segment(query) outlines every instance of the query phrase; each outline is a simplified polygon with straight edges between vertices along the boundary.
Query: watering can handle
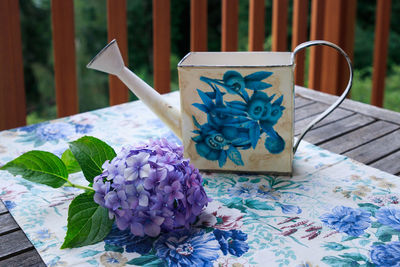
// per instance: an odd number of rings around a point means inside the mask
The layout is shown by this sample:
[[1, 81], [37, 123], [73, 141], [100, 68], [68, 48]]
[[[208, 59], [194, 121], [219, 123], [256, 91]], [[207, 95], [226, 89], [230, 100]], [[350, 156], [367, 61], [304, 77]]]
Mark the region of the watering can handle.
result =
[[333, 43], [327, 41], [321, 40], [315, 40], [311, 41], [305, 42], [297, 46], [294, 50], [291, 57], [291, 61], [294, 63], [295, 59], [295, 55], [301, 50], [308, 47], [318, 45], [323, 45], [328, 46], [334, 48], [340, 52], [345, 58], [347, 62], [349, 68], [349, 72], [350, 76], [345, 90], [339, 98], [326, 110], [311, 122], [309, 124], [301, 133], [294, 145], [293, 150], [294, 154], [296, 152], [300, 142], [308, 131], [316, 124], [326, 117], [335, 109], [342, 103], [348, 94], [351, 88], [353, 79], [353, 69], [351, 61], [347, 54], [338, 46]]

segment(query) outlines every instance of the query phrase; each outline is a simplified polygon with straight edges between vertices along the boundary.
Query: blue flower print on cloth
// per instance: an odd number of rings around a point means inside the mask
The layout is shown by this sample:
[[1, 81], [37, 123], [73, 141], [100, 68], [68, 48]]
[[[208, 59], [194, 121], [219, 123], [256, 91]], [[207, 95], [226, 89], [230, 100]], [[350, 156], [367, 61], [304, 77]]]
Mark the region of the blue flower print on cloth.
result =
[[18, 139], [17, 142], [25, 143], [28, 142], [34, 142], [34, 147], [40, 146], [48, 142], [52, 144], [57, 144], [61, 140], [67, 140], [72, 137], [78, 134], [87, 134], [92, 130], [93, 126], [89, 124], [70, 123], [60, 122], [50, 123], [46, 122], [21, 128], [21, 131], [26, 133], [21, 135], [22, 138]]
[[332, 211], [332, 213], [322, 215], [320, 220], [330, 227], [340, 232], [343, 232], [351, 236], [355, 236], [356, 237], [362, 235], [366, 229], [370, 226], [371, 222], [370, 218], [371, 214], [370, 212], [360, 209], [355, 209], [348, 207], [340, 206], [336, 206]]
[[228, 255], [228, 252], [232, 255], [239, 257], [241, 256], [249, 250], [249, 246], [248, 245], [245, 241], [247, 240], [247, 234], [246, 234], [239, 230], [235, 230], [225, 231], [217, 229], [215, 231], [214, 229], [214, 234], [218, 241], [221, 247], [221, 249], [224, 255]]
[[142, 255], [149, 253], [152, 248], [153, 243], [155, 239], [147, 236], [143, 237], [133, 235], [129, 230], [122, 230], [124, 231], [118, 229], [114, 223], [112, 230], [104, 240], [106, 247], [112, 245], [121, 248], [125, 246], [125, 251], [131, 253], [136, 252]]
[[384, 267], [400, 267], [400, 243], [399, 241], [395, 241], [384, 245], [383, 244], [379, 245], [374, 245], [372, 246], [371, 255], [371, 259], [373, 263], [377, 266]]
[[395, 229], [400, 231], [400, 208], [392, 207], [382, 207], [376, 212], [376, 216], [379, 222], [384, 225], [390, 226]]
[[167, 262], [169, 266], [213, 266], [212, 261], [216, 260], [219, 256], [220, 246], [213, 233], [205, 233], [204, 230], [195, 230], [195, 232], [187, 230], [183, 230], [179, 231], [171, 232], [159, 238], [155, 244], [156, 255]]
[[[221, 80], [201, 76], [200, 80], [206, 83], [213, 92], [204, 92], [198, 89], [197, 91], [202, 103], [194, 103], [192, 105], [207, 115], [207, 122], [201, 125], [193, 115], [193, 122], [197, 129], [192, 132], [196, 135], [191, 138], [196, 144], [195, 146], [198, 154], [210, 161], [218, 161], [219, 166], [223, 167], [229, 158], [235, 165], [243, 165], [243, 163], [240, 150], [255, 149], [259, 140], [264, 133], [266, 134], [265, 147], [271, 154], [279, 154], [285, 149], [285, 142], [281, 136], [275, 131], [274, 127], [282, 115], [285, 108], [282, 105], [283, 99], [283, 95], [274, 100], [275, 95], [270, 96], [261, 90], [271, 87], [272, 85], [262, 81], [272, 75], [272, 72], [261, 71], [248, 75], [244, 77], [238, 72], [230, 70], [226, 72]], [[243, 100], [240, 101], [227, 101], [223, 99], [226, 93], [237, 95]], [[250, 97], [246, 89], [253, 93]]]

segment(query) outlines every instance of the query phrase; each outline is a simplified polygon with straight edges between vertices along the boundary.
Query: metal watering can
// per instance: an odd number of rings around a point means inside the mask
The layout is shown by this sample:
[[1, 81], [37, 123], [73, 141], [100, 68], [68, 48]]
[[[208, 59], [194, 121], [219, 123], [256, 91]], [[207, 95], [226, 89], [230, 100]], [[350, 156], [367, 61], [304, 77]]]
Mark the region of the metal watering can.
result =
[[[87, 67], [115, 75], [165, 123], [183, 142], [185, 154], [197, 168], [204, 170], [255, 172], [287, 175], [291, 175], [293, 157], [303, 137], [313, 126], [331, 113], [344, 100], [351, 88], [353, 76], [352, 64], [346, 53], [335, 44], [325, 41], [311, 41], [303, 43], [296, 47], [293, 52], [190, 52], [178, 64], [181, 105], [181, 112], [164, 100], [162, 96], [125, 66], [116, 41], [114, 39], [94, 57]], [[346, 59], [350, 73], [349, 81], [344, 92], [330, 107], [307, 126], [295, 142], [294, 137], [294, 80], [295, 54], [304, 48], [315, 45], [324, 45], [337, 49]]]

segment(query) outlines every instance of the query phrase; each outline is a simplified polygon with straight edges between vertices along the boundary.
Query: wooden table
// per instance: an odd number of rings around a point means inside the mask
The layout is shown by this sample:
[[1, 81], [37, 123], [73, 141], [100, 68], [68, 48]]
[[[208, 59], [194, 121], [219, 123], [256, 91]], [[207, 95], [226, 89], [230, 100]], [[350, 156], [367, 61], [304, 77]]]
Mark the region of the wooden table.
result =
[[[400, 175], [400, 134], [400, 113], [390, 111], [350, 100], [345, 100], [343, 104], [323, 121], [315, 126], [306, 136], [305, 140], [328, 150], [345, 155], [356, 160], [395, 175]], [[38, 253], [9, 213], [4, 205], [0, 200], [0, 266], [45, 266]], [[295, 135], [299, 135], [301, 130], [314, 118], [336, 100], [337, 97], [296, 86], [295, 121]]]

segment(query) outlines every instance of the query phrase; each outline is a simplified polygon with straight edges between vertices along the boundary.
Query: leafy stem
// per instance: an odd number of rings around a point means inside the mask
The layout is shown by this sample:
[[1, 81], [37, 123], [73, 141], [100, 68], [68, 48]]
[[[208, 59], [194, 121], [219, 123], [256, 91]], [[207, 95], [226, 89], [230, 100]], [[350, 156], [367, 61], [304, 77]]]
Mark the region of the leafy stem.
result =
[[89, 187], [76, 184], [73, 183], [68, 180], [67, 182], [68, 183], [63, 186], [77, 188], [89, 191], [96, 191], [93, 188]]

